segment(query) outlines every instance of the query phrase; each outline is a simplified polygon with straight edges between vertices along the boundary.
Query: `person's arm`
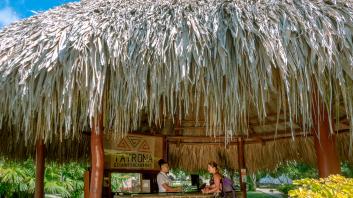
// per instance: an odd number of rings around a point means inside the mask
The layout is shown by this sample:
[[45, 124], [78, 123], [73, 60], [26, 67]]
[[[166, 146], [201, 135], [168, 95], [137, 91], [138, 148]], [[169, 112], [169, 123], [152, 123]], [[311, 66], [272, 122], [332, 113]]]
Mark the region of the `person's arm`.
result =
[[165, 192], [181, 192], [181, 189], [180, 188], [176, 188], [170, 187], [167, 183], [163, 183], [165, 184], [162, 184], [163, 188], [167, 191]]
[[212, 185], [208, 188], [203, 191], [204, 193], [208, 193], [219, 192], [221, 188], [221, 179], [220, 175], [215, 175], [214, 178], [214, 184]]

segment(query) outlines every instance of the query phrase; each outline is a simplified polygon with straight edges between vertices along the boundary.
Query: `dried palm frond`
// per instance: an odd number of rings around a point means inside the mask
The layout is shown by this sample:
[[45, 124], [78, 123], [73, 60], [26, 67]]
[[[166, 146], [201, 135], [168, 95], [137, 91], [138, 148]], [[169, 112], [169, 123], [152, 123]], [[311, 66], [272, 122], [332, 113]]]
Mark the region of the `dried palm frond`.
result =
[[[62, 163], [64, 162], [73, 161], [89, 162], [90, 158], [90, 152], [89, 148], [90, 141], [90, 137], [86, 135], [81, 135], [74, 139], [62, 139], [61, 142], [59, 137], [54, 136], [52, 141], [45, 144], [46, 161], [54, 161]], [[26, 160], [31, 157], [34, 158], [36, 152], [35, 148], [35, 144], [25, 144], [24, 136], [18, 137], [14, 137], [12, 132], [0, 130], [0, 138], [2, 143], [0, 145], [0, 155], [12, 160]]]
[[[292, 161], [303, 162], [311, 165], [316, 166], [316, 154], [313, 139], [312, 137], [297, 137], [294, 142], [292, 139], [284, 139], [263, 143], [257, 143], [245, 144], [245, 148], [244, 152], [245, 158], [245, 166], [250, 173], [259, 170], [268, 170], [275, 169], [278, 164], [288, 161]], [[237, 145], [230, 145], [226, 147], [222, 145], [193, 144], [184, 144], [170, 144], [169, 149], [169, 157], [168, 161], [171, 165], [171, 167], [178, 167], [191, 172], [201, 170], [207, 170], [207, 163], [212, 160], [217, 162], [220, 166], [220, 167], [234, 170], [238, 170], [238, 164]], [[349, 133], [341, 133], [337, 135], [337, 146], [341, 162], [342, 161], [346, 161], [352, 164], [353, 163], [352, 158], [347, 151], [349, 146]]]
[[207, 170], [207, 166], [208, 162], [212, 161], [216, 161], [220, 167], [229, 169], [233, 169], [233, 170], [238, 168], [237, 159], [237, 147], [234, 145], [228, 146], [226, 149], [223, 144], [217, 145], [197, 144], [191, 145], [193, 144], [179, 144], [181, 145], [173, 144], [169, 145], [168, 161], [171, 165], [171, 167], [178, 167], [182, 168], [187, 171], [192, 171], [190, 172], [201, 170]]
[[[138, 127], [142, 110], [147, 113], [149, 123], [160, 125], [161, 118], [177, 114], [188, 114], [191, 110], [204, 115], [208, 135], [217, 135], [219, 130], [226, 132], [227, 139], [247, 131], [249, 108], [253, 106], [260, 121], [265, 119], [269, 112], [265, 104], [271, 102], [269, 98], [278, 98], [277, 113], [285, 112], [293, 129], [294, 123], [301, 123], [301, 127], [306, 133], [312, 126], [312, 93], [315, 86], [328, 112], [339, 111], [338, 104], [342, 103], [353, 133], [353, 2], [348, 0], [325, 1], [319, 0], [292, 0], [282, 1], [260, 0], [256, 1], [186, 0], [98, 0], [67, 4], [8, 26], [0, 32], [0, 128], [11, 128], [11, 136], [23, 138], [25, 143], [33, 145], [37, 137], [43, 136], [48, 143], [55, 138], [79, 138], [81, 130], [90, 125], [89, 120], [103, 110], [104, 126], [121, 136]], [[203, 111], [198, 111], [201, 106]]]

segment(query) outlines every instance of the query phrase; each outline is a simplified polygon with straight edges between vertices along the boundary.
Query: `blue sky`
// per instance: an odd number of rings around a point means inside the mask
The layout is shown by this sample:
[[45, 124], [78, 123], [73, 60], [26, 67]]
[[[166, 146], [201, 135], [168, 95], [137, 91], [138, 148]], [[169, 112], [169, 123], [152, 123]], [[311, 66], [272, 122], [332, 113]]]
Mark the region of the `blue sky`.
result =
[[35, 14], [35, 12], [45, 11], [49, 9], [70, 2], [80, 1], [78, 0], [0, 0], [0, 28], [14, 21], [29, 17]]

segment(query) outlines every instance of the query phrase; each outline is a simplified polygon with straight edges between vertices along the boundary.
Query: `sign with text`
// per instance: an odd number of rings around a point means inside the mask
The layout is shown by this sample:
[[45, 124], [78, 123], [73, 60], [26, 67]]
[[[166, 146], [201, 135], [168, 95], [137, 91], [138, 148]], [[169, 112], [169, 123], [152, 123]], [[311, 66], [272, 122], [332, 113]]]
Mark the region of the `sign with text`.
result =
[[119, 154], [116, 154], [112, 155], [111, 166], [112, 167], [117, 168], [122, 167], [126, 167], [145, 168], [153, 168], [153, 164], [154, 162], [153, 157], [151, 153], [123, 153]]
[[138, 170], [142, 169], [151, 170], [159, 170], [158, 163], [157, 163], [159, 159], [163, 158], [163, 137], [156, 136], [134, 135], [131, 134], [121, 139], [115, 139], [111, 137], [106, 136], [104, 143], [105, 161], [105, 167], [109, 169], [123, 169]]

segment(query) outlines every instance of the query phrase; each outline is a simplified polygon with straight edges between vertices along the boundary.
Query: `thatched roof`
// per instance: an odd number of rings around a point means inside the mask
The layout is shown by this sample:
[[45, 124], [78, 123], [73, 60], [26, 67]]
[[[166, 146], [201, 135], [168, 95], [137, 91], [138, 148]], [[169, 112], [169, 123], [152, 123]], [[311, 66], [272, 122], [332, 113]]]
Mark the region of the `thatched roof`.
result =
[[[37, 137], [43, 135], [47, 142], [56, 138], [77, 138], [85, 127], [89, 127], [91, 118], [103, 111], [105, 128], [121, 135], [138, 127], [142, 112], [146, 113], [150, 125], [161, 125], [164, 118], [196, 112], [196, 121], [200, 114], [204, 118], [207, 134], [216, 135], [222, 132], [227, 137], [248, 132], [249, 114], [253, 114], [261, 125], [269, 114], [276, 115], [284, 114], [292, 133], [297, 125], [306, 133], [312, 126], [312, 95], [314, 87], [335, 120], [347, 119], [352, 130], [353, 123], [353, 2], [348, 0], [326, 1], [293, 0], [283, 1], [260, 0], [256, 1], [184, 0], [98, 0], [70, 3], [8, 26], [0, 32], [0, 127], [14, 136], [21, 136], [28, 145], [33, 145]], [[276, 108], [268, 110], [269, 104]]]
[[[313, 140], [311, 137], [299, 137], [294, 141], [291, 139], [282, 139], [274, 141], [270, 141], [263, 143], [257, 143], [245, 144], [245, 161], [246, 167], [249, 172], [253, 172], [257, 170], [270, 170], [275, 168], [280, 162], [293, 161], [303, 162], [311, 165], [316, 166], [316, 155]], [[225, 147], [224, 144], [213, 144], [201, 143], [197, 144], [181, 143], [171, 143], [169, 147], [169, 162], [173, 168], [179, 167], [191, 172], [202, 170], [206, 170], [208, 162], [212, 160], [217, 162], [221, 168], [226, 168], [229, 170], [238, 170], [238, 153], [236, 144], [232, 144]], [[349, 133], [342, 133], [337, 135], [337, 143], [336, 145], [339, 152], [340, 160], [353, 163], [353, 158], [349, 156], [347, 151], [349, 146]]]
[[[47, 142], [45, 145], [46, 160], [50, 161], [63, 162], [73, 161], [90, 162], [90, 137], [86, 135], [80, 135], [79, 137], [72, 139], [69, 138], [65, 139], [61, 139], [57, 136], [53, 136], [52, 140]], [[15, 137], [15, 134], [5, 130], [0, 130], [0, 137], [1, 141], [0, 148], [0, 156], [6, 157], [6, 159], [17, 160], [26, 160], [31, 157], [34, 158], [36, 153], [35, 145], [30, 144], [26, 144], [24, 136]]]

